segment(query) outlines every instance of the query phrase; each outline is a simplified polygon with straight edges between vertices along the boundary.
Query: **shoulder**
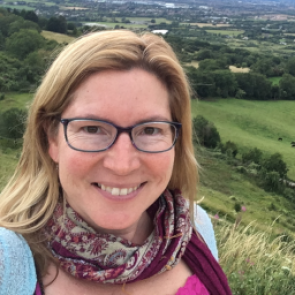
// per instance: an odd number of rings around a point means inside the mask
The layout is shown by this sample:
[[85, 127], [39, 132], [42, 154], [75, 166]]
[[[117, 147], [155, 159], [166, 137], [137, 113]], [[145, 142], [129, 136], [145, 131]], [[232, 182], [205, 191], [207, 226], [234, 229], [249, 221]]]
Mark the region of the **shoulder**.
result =
[[215, 259], [218, 260], [218, 251], [213, 226], [210, 218], [206, 211], [200, 206], [199, 205], [195, 205], [195, 225], [197, 230], [203, 238]]
[[34, 260], [30, 249], [28, 245], [22, 236], [12, 231], [0, 227], [0, 294], [13, 294], [24, 295], [33, 294], [35, 290], [37, 281]]

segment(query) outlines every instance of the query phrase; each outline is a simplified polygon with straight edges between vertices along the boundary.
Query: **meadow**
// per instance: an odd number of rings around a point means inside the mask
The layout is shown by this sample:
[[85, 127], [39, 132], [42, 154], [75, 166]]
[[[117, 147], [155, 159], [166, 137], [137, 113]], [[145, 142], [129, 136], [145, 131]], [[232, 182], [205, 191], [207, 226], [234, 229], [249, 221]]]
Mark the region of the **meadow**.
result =
[[[289, 167], [288, 178], [295, 180], [295, 149], [291, 147], [291, 142], [295, 140], [295, 132], [294, 128], [295, 122], [295, 105], [293, 101], [256, 101], [232, 99], [217, 99], [213, 101], [202, 101], [192, 100], [192, 111], [194, 115], [200, 114], [215, 124], [223, 141], [231, 140], [237, 144], [241, 152], [251, 148], [257, 147], [268, 154], [278, 152], [282, 154], [284, 160]], [[278, 141], [278, 138], [282, 138], [282, 141]]]
[[273, 85], [279, 85], [279, 83], [281, 79], [281, 77], [271, 77], [267, 79], [272, 82]]
[[[105, 21], [84, 23], [84, 25], [91, 24], [89, 25], [94, 26], [95, 24], [106, 27], [106, 28], [111, 29], [115, 28], [115, 26], [123, 27], [129, 29], [140, 29], [147, 28], [147, 27], [151, 22], [152, 18], [151, 17], [126, 17], [126, 20], [128, 20], [131, 22], [129, 23], [122, 22], [122, 17], [117, 17], [115, 18], [116, 22], [114, 22], [114, 19], [106, 16]], [[154, 19], [156, 24], [165, 23], [170, 24], [172, 20], [168, 20], [164, 18], [153, 18]]]
[[67, 35], [43, 30], [41, 33], [41, 34], [44, 38], [57, 41], [59, 43], [69, 43], [75, 39], [76, 38]]
[[206, 32], [213, 34], [219, 34], [223, 35], [236, 36], [243, 34], [245, 32], [242, 30], [206, 30]]
[[227, 276], [233, 295], [295, 295], [295, 245], [294, 241], [286, 243], [286, 237], [282, 235], [274, 239], [267, 233], [257, 231], [253, 223], [243, 227], [239, 226], [237, 222], [233, 225], [227, 223], [213, 218], [219, 253], [219, 261]]

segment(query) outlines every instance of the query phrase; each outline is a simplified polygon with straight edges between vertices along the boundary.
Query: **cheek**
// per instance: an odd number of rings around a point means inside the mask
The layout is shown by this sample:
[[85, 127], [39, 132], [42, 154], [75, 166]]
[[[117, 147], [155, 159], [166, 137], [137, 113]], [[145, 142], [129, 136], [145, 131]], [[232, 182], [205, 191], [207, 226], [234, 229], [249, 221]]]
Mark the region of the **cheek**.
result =
[[91, 166], [89, 162], [83, 156], [79, 155], [79, 152], [76, 152], [68, 149], [63, 151], [65, 152], [60, 154], [61, 156], [59, 160], [59, 174], [62, 184], [69, 185], [67, 182], [71, 182], [71, 185], [77, 186], [79, 181], [86, 177], [90, 169], [91, 171]]
[[166, 186], [170, 180], [172, 174], [174, 163], [174, 155], [175, 157], [174, 150], [170, 151], [157, 155], [155, 153], [155, 157], [152, 162], [151, 160], [150, 162], [153, 170], [155, 175], [159, 178], [159, 181], [162, 181], [166, 183]]

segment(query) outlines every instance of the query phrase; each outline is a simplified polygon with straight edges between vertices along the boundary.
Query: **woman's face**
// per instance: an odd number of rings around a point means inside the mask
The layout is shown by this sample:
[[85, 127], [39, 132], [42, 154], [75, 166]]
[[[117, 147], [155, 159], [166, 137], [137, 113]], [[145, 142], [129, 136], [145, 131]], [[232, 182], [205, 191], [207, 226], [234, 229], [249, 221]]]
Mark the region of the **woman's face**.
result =
[[[133, 146], [127, 133], [121, 133], [113, 146], [109, 150], [98, 152], [82, 152], [71, 149], [65, 141], [62, 125], [61, 123], [56, 138], [49, 138], [49, 154], [54, 161], [59, 164], [59, 175], [64, 195], [71, 206], [76, 211], [93, 227], [102, 232], [128, 232], [143, 224], [147, 216], [145, 211], [161, 194], [165, 189], [171, 177], [174, 160], [174, 149], [161, 153], [148, 153], [139, 151]], [[166, 88], [157, 77], [141, 69], [134, 69], [127, 71], [120, 71], [110, 70], [94, 74], [85, 80], [75, 91], [73, 100], [62, 114], [61, 118], [85, 118], [105, 120], [122, 127], [128, 127], [144, 121], [172, 121], [169, 105], [168, 92]], [[132, 191], [123, 196], [117, 195], [118, 190]], [[109, 187], [111, 192], [102, 189], [102, 186]]]

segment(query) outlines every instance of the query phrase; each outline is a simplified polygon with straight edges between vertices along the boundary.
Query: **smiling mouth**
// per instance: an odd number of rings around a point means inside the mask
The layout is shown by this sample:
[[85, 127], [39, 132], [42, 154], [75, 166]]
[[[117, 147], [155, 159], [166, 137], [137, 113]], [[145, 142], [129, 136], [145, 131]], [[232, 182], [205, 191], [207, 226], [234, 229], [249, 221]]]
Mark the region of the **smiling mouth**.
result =
[[145, 182], [130, 188], [119, 188], [106, 186], [102, 184], [96, 183], [94, 183], [92, 184], [98, 187], [104, 191], [106, 191], [110, 193], [111, 195], [116, 196], [124, 196], [129, 194], [135, 191], [139, 188], [145, 184]]

